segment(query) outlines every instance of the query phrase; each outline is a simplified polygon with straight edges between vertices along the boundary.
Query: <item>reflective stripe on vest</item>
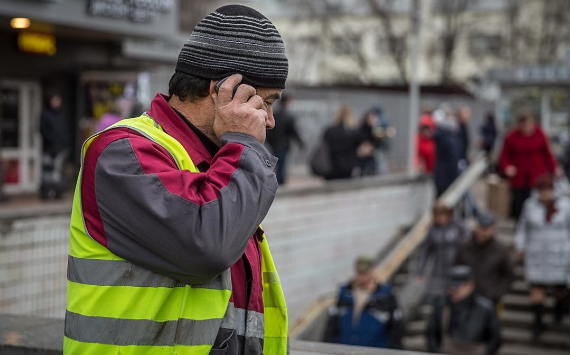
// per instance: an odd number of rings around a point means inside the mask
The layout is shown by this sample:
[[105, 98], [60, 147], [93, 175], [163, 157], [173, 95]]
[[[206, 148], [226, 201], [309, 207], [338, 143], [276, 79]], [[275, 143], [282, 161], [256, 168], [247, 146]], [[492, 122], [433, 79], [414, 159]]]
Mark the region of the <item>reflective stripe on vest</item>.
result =
[[[207, 284], [186, 285], [175, 280], [135, 265], [115, 255], [90, 237], [85, 225], [81, 203], [81, 190], [82, 168], [79, 175], [74, 198], [70, 230], [70, 253], [68, 263], [68, 296], [64, 344], [64, 354], [151, 354], [204, 355], [209, 354], [220, 328], [235, 329], [238, 335], [264, 339], [264, 354], [269, 355], [284, 355], [288, 353], [287, 326], [287, 311], [281, 287], [266, 239], [259, 243], [262, 255], [264, 314], [237, 309], [229, 301], [231, 294], [231, 277], [229, 269]], [[179, 169], [199, 172], [181, 144], [163, 131], [152, 118], [145, 114], [137, 118], [120, 121], [108, 129], [125, 128], [132, 129], [161, 146], [171, 154]], [[100, 133], [89, 138], [82, 148], [82, 167], [87, 150]]]

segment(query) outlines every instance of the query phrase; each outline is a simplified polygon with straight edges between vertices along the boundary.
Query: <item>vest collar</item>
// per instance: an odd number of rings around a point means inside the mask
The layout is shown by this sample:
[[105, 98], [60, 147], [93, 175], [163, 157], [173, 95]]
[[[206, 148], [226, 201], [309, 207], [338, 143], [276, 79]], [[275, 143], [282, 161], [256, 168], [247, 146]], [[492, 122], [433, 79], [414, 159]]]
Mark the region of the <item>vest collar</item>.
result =
[[168, 103], [168, 96], [158, 93], [151, 103], [151, 108], [148, 113], [164, 130], [168, 134], [181, 143], [184, 148], [190, 156], [195, 166], [199, 166], [203, 163], [210, 165], [212, 158], [208, 151], [197, 136]]

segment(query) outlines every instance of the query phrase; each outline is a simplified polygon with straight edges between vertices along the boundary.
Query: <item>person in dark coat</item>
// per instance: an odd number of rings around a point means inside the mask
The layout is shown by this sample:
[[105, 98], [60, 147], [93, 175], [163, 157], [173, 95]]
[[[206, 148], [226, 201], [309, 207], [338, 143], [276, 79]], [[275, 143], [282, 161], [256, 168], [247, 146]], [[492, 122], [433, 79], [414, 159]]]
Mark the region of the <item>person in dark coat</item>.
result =
[[403, 334], [402, 313], [392, 292], [390, 285], [378, 285], [374, 278], [374, 262], [372, 258], [366, 257], [359, 257], [356, 263], [356, 276], [352, 281], [340, 288], [337, 305], [328, 310], [330, 318], [325, 331], [324, 342], [382, 348], [402, 349], [401, 340]]
[[546, 174], [560, 174], [557, 164], [551, 151], [547, 137], [539, 127], [535, 124], [534, 117], [529, 113], [521, 113], [517, 119], [517, 127], [510, 132], [505, 139], [500, 157], [499, 164], [500, 169], [503, 173], [510, 181], [512, 192], [512, 201], [511, 216], [517, 221], [519, 220], [524, 203], [528, 198], [538, 178]]
[[66, 149], [67, 145], [67, 131], [61, 114], [62, 98], [58, 93], [52, 93], [47, 95], [45, 102], [45, 105], [40, 117], [40, 133], [42, 137], [44, 154], [48, 154], [54, 157], [62, 151]]
[[449, 273], [451, 282], [448, 288], [448, 299], [441, 299], [435, 305], [428, 324], [427, 333], [428, 351], [433, 353], [463, 355], [493, 355], [497, 353], [501, 344], [500, 326], [493, 303], [473, 292], [475, 287], [472, 276], [471, 269], [467, 266], [462, 265], [453, 267]]
[[475, 285], [475, 291], [480, 295], [492, 301], [495, 305], [499, 305], [503, 296], [509, 291], [510, 286], [514, 279], [514, 272], [508, 249], [495, 238], [496, 230], [496, 218], [491, 213], [480, 213], [477, 219], [477, 225], [470, 240], [459, 248], [456, 259], [456, 265], [468, 265], [472, 269]]
[[[445, 296], [446, 289], [449, 282], [449, 270], [454, 264], [459, 246], [467, 240], [467, 234], [465, 228], [461, 225], [453, 220], [453, 210], [450, 208], [440, 203], [436, 203], [433, 209], [434, 222], [429, 230], [425, 240], [420, 249], [420, 257], [419, 266], [417, 272], [417, 281], [427, 281], [427, 294], [431, 301], [439, 297]], [[431, 268], [427, 268], [431, 261]]]
[[436, 148], [436, 162], [433, 176], [436, 189], [436, 197], [441, 196], [459, 175], [459, 167], [460, 153], [459, 144], [457, 136], [457, 123], [451, 114], [442, 109], [434, 111], [434, 118], [437, 124], [437, 128], [433, 136]]
[[485, 153], [487, 157], [490, 157], [492, 153], [494, 148], [497, 135], [497, 129], [495, 121], [495, 116], [491, 113], [487, 113], [485, 118], [485, 122], [481, 125], [480, 129], [481, 139], [480, 147]]
[[360, 172], [362, 176], [366, 176], [375, 175], [377, 172], [377, 162], [375, 156], [375, 149], [380, 148], [381, 142], [375, 134], [375, 130], [378, 124], [378, 116], [375, 110], [371, 110], [364, 115], [360, 129], [361, 138], [362, 142], [368, 145], [366, 153], [359, 157]]
[[358, 164], [357, 151], [362, 141], [360, 134], [353, 128], [354, 124], [354, 119], [352, 113], [352, 109], [347, 105], [343, 105], [340, 109], [334, 124], [325, 131], [324, 140], [328, 147], [331, 160], [332, 170], [330, 174], [326, 177], [328, 180], [335, 179], [344, 179], [351, 178], [354, 170]]
[[466, 166], [468, 163], [468, 157], [470, 145], [470, 138], [469, 129], [468, 125], [471, 118], [471, 109], [467, 106], [463, 106], [457, 111], [458, 133], [459, 160], [464, 162]]
[[275, 111], [274, 115], [276, 124], [272, 130], [268, 130], [266, 137], [268, 143], [272, 149], [275, 156], [279, 159], [276, 166], [276, 174], [278, 183], [283, 185], [286, 181], [287, 173], [287, 159], [290, 148], [290, 142], [295, 141], [302, 150], [305, 146], [304, 143], [300, 136], [295, 123], [295, 118], [289, 109], [292, 101], [291, 97], [287, 95], [283, 95], [278, 110]]
[[40, 195], [42, 199], [58, 199], [62, 197], [64, 187], [63, 174], [63, 168], [67, 154], [67, 131], [61, 114], [62, 98], [58, 93], [51, 93], [46, 96], [45, 105], [40, 117], [40, 133], [42, 137], [43, 145], [42, 172], [42, 176], [40, 190]]

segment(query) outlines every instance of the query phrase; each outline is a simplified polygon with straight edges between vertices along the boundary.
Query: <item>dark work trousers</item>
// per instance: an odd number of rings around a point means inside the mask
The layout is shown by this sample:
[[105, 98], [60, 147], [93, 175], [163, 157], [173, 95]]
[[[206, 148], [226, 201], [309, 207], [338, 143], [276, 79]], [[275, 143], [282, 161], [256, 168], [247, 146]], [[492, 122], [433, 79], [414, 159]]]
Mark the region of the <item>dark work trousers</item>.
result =
[[288, 154], [288, 150], [281, 150], [279, 151], [275, 151], [275, 155], [278, 159], [275, 172], [278, 183], [280, 185], [284, 184], [286, 179], [286, 168], [287, 170], [286, 163], [286, 159]]
[[512, 188], [511, 191], [512, 195], [511, 208], [511, 216], [517, 223], [521, 215], [524, 204], [526, 200], [530, 197], [532, 189], [529, 187], [524, 188]]

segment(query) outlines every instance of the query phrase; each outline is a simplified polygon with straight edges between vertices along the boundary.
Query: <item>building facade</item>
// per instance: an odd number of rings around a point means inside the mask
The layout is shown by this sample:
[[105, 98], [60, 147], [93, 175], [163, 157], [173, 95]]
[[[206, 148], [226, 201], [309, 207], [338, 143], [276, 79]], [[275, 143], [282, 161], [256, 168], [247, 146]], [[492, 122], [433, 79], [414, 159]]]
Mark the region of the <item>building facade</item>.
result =
[[47, 93], [60, 93], [63, 100], [62, 115], [67, 133], [63, 140], [67, 141], [70, 161], [77, 161], [81, 142], [92, 133], [97, 120], [120, 101], [121, 113], [141, 111], [149, 102], [154, 91], [165, 91], [179, 51], [188, 36], [179, 26], [179, 2], [175, 0], [134, 1], [98, 0], [27, 0], [5, 0], [0, 3], [0, 40], [2, 51], [0, 58], [0, 155], [3, 160], [5, 189], [8, 193], [36, 192], [40, 181], [42, 153], [39, 120]]

